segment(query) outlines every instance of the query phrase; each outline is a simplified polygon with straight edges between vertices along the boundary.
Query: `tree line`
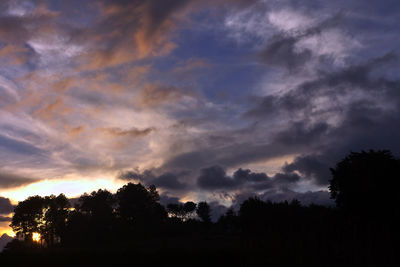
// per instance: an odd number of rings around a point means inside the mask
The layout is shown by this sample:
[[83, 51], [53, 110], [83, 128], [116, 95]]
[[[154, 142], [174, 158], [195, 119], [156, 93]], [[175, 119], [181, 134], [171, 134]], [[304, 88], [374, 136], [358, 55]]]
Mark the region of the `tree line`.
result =
[[[268, 264], [277, 266], [389, 266], [398, 260], [396, 249], [399, 238], [397, 231], [399, 220], [400, 200], [398, 192], [400, 181], [400, 160], [394, 157], [390, 151], [385, 150], [352, 152], [331, 169], [332, 177], [329, 188], [337, 207], [330, 207], [315, 205], [304, 206], [297, 200], [275, 203], [252, 197], [241, 203], [238, 210], [230, 209], [215, 222], [211, 221], [211, 207], [207, 202], [170, 204], [165, 207], [160, 204], [160, 197], [155, 186], [146, 187], [142, 184], [127, 183], [114, 194], [106, 190], [100, 190], [80, 196], [73, 206], [64, 195], [43, 197], [33, 196], [21, 202], [16, 206], [10, 226], [20, 239], [12, 241], [6, 246], [3, 257], [28, 251], [96, 251], [103, 250], [120, 255], [123, 251], [134, 251], [145, 258], [150, 254], [162, 255], [161, 259], [170, 253], [181, 253], [181, 258], [189, 257], [187, 253], [197, 253], [199, 264], [203, 258], [199, 255], [210, 257], [216, 262], [223, 256], [224, 264], [230, 262], [248, 265]], [[33, 233], [40, 233], [41, 242], [32, 242]]]

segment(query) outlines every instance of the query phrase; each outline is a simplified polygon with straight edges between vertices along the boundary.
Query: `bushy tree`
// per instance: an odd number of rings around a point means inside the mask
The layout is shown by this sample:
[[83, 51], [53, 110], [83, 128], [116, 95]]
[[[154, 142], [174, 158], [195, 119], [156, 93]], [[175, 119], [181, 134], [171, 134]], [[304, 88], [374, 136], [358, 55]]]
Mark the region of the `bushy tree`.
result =
[[166, 213], [164, 208], [159, 202], [160, 197], [154, 185], [147, 188], [139, 183], [138, 184], [128, 183], [128, 184], [119, 189], [116, 195], [118, 206], [118, 210], [119, 214], [123, 220], [125, 220], [128, 224], [145, 226], [149, 224], [160, 223], [166, 219]]
[[398, 190], [400, 183], [400, 161], [394, 157], [390, 151], [386, 150], [379, 150], [377, 151], [372, 150], [368, 151], [361, 151], [360, 153], [352, 152], [342, 160], [336, 164], [336, 168], [331, 168], [333, 178], [330, 182], [329, 188], [331, 193], [331, 198], [335, 199], [336, 205], [341, 209], [353, 214], [371, 215], [385, 212], [388, 214], [398, 214], [400, 201]]
[[[108, 242], [112, 239], [113, 233], [113, 229], [115, 226], [115, 216], [116, 212], [115, 210], [116, 200], [114, 195], [108, 191], [99, 189], [98, 191], [94, 191], [90, 194], [84, 194], [78, 199], [78, 203], [75, 206], [75, 211], [71, 213], [70, 219], [68, 225], [71, 239], [72, 237], [78, 240], [83, 238], [83, 242], [96, 243], [98, 244]], [[74, 240], [70, 240], [68, 241], [73, 242]]]

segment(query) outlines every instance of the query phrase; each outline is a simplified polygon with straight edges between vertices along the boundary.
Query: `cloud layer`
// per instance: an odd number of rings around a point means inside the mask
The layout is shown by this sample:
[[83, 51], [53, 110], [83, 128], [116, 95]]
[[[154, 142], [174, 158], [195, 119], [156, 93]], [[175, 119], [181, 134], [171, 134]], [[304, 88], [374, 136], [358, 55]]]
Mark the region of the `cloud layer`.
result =
[[262, 198], [278, 200], [297, 198], [306, 202], [330, 203], [327, 188], [330, 177], [329, 169], [349, 152], [364, 149], [389, 149], [400, 156], [399, 129], [400, 115], [399, 38], [398, 22], [400, 5], [395, 1], [370, 1], [368, 5], [360, 0], [325, 2], [321, 0], [303, 1], [222, 0], [201, 2], [190, 0], [166, 1], [94, 1], [8, 0], [0, 2], [0, 193], [7, 196], [34, 182], [71, 180], [91, 182], [101, 177], [115, 184], [131, 180], [159, 186], [165, 198], [172, 200], [207, 200], [230, 205], [247, 196], [257, 194]]

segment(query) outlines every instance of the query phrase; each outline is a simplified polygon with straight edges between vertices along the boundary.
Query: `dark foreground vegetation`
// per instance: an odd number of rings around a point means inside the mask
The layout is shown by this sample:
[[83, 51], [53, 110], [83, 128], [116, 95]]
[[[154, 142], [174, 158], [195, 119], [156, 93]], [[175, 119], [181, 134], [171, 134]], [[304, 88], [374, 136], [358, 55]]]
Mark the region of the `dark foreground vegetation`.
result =
[[[392, 156], [389, 151], [370, 151], [350, 154], [332, 169], [331, 194], [336, 203], [336, 207], [327, 207], [315, 205], [303, 206], [297, 201], [273, 203], [253, 197], [243, 202], [237, 211], [230, 209], [215, 222], [210, 220], [210, 206], [205, 202], [196, 203], [190, 202], [169, 205], [165, 209], [159, 202], [159, 196], [154, 185], [147, 188], [139, 184], [129, 183], [118, 190], [115, 195], [103, 189], [80, 197], [73, 209], [65, 195], [44, 197], [32, 196], [16, 206], [11, 226], [19, 237], [8, 244], [0, 257], [1, 266], [204, 266], [399, 266], [399, 199], [400, 161]], [[40, 243], [32, 241], [33, 233], [41, 233]]]

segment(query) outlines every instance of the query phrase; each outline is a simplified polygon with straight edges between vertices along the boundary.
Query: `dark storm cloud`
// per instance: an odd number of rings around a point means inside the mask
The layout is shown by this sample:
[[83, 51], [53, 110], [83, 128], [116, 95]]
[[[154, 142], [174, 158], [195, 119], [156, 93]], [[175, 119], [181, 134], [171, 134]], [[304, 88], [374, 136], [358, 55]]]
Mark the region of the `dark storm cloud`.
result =
[[165, 173], [161, 175], [150, 181], [150, 183], [151, 183], [159, 187], [167, 189], [180, 190], [184, 189], [186, 186], [186, 184], [179, 181], [177, 176], [175, 174], [169, 173]]
[[284, 187], [297, 182], [300, 180], [300, 176], [294, 173], [276, 173], [273, 177], [269, 177], [266, 173], [256, 173], [252, 172], [248, 169], [243, 169], [241, 168], [234, 172], [232, 176], [228, 176], [225, 171], [221, 166], [216, 165], [201, 170], [198, 178], [197, 179], [197, 185], [202, 189], [208, 191], [220, 190], [227, 191], [241, 189], [250, 189], [256, 191], [260, 191], [276, 187]]
[[151, 174], [151, 172], [150, 171], [147, 175], [147, 172], [141, 173], [138, 171], [124, 171], [126, 172], [121, 172], [118, 176], [119, 179], [128, 181], [133, 180], [143, 180], [146, 176], [150, 176]]
[[[259, 107], [250, 111], [251, 114], [260, 118], [276, 110], [308, 114], [305, 110], [311, 109], [313, 105], [311, 99], [320, 95], [328, 96], [333, 99], [339, 95], [350, 94], [358, 90], [363, 92], [365, 97], [371, 94], [370, 100], [361, 100], [349, 96], [349, 103], [332, 108], [329, 112], [340, 112], [344, 119], [338, 126], [329, 125], [324, 122], [319, 122], [320, 126], [306, 134], [300, 134], [298, 138], [289, 131], [277, 139], [285, 139], [287, 143], [291, 141], [295, 143], [310, 139], [319, 147], [315, 153], [300, 155], [292, 163], [284, 165], [283, 170], [287, 172], [299, 171], [304, 177], [313, 179], [316, 184], [327, 185], [330, 178], [329, 168], [351, 151], [356, 151], [373, 148], [378, 149], [390, 149], [396, 154], [400, 153], [400, 144], [397, 137], [400, 133], [399, 100], [398, 94], [400, 87], [400, 82], [396, 80], [391, 80], [383, 76], [372, 75], [376, 70], [389, 64], [397, 58], [392, 52], [383, 56], [355, 66], [351, 66], [339, 72], [325, 75], [317, 80], [305, 83], [282, 97], [275, 98], [271, 96], [265, 98]], [[289, 103], [303, 103], [302, 106], [290, 106]], [[299, 122], [304, 124], [309, 118], [305, 117]], [[384, 106], [381, 101], [387, 101]], [[379, 92], [378, 97], [373, 96]], [[293, 126], [300, 124], [296, 122]]]
[[8, 173], [0, 172], [0, 189], [17, 187], [20, 186], [29, 184], [35, 182], [35, 180], [30, 178], [23, 177], [21, 176]]
[[[381, 57], [375, 58], [364, 63], [353, 65], [335, 72], [325, 73], [327, 72], [320, 72], [320, 76], [313, 80], [305, 82], [281, 96], [271, 95], [260, 98], [257, 105], [246, 112], [245, 116], [252, 116], [270, 118], [272, 115], [283, 111], [291, 113], [296, 112], [310, 112], [314, 105], [312, 100], [319, 96], [324, 96], [331, 97], [335, 102], [335, 98], [341, 95], [345, 95], [354, 91], [359, 90], [367, 92], [376, 92], [389, 93], [399, 88], [399, 83], [395, 81], [391, 81], [384, 77], [372, 78], [371, 74], [375, 71], [388, 65], [397, 59], [397, 55], [391, 52]], [[337, 109], [343, 109], [344, 107], [338, 105]]]
[[13, 206], [8, 198], [0, 197], [0, 215], [3, 214], [8, 214], [12, 212], [13, 212], [14, 208], [14, 206]]
[[200, 175], [197, 180], [197, 183], [201, 188], [210, 190], [214, 189], [229, 188], [233, 188], [241, 184], [241, 181], [232, 178], [227, 176], [225, 171], [222, 167], [218, 166], [210, 166], [212, 167], [202, 169]]
[[295, 46], [298, 40], [297, 38], [290, 36], [275, 35], [272, 39], [268, 45], [264, 50], [259, 53], [260, 58], [264, 63], [272, 65], [283, 66], [289, 69], [294, 69], [302, 65], [311, 58], [312, 52], [309, 50], [299, 51], [301, 52], [296, 51]]
[[330, 160], [326, 161], [326, 157], [322, 155], [303, 155], [296, 158], [292, 163], [284, 165], [283, 170], [287, 172], [291, 172], [298, 171], [306, 177], [315, 179], [318, 184], [326, 184], [331, 175], [329, 169], [329, 165], [334, 160], [328, 161]]
[[309, 28], [302, 32], [292, 33], [287, 33], [283, 32], [275, 35], [270, 39], [266, 47], [258, 54], [261, 61], [269, 65], [284, 67], [290, 70], [294, 70], [303, 65], [312, 58], [313, 51], [309, 49], [304, 49], [300, 51], [296, 46], [297, 43], [304, 38], [319, 34], [329, 28], [337, 26], [341, 20], [342, 14], [338, 12], [338, 14], [325, 20], [324, 20], [315, 26]]
[[347, 155], [351, 151], [358, 151], [372, 149], [390, 149], [396, 155], [400, 155], [400, 142], [397, 137], [400, 133], [400, 118], [397, 112], [387, 112], [375, 107], [370, 103], [362, 103], [358, 102], [351, 108], [347, 111], [345, 120], [340, 126], [332, 130], [326, 138], [330, 141], [328, 145], [322, 146], [319, 150], [312, 154], [300, 156], [291, 163], [284, 166], [284, 170], [289, 171], [298, 171], [306, 177], [314, 179], [316, 184], [327, 185], [331, 177], [329, 168], [334, 167], [336, 163]]
[[324, 122], [320, 122], [313, 124], [309, 126], [305, 120], [300, 122], [294, 122], [290, 127], [285, 130], [278, 133], [276, 137], [275, 142], [279, 142], [288, 146], [293, 145], [303, 144], [307, 144], [319, 141], [320, 138], [326, 134], [329, 128], [328, 124]]
[[[269, 135], [269, 142], [256, 142], [242, 143], [246, 138], [235, 138], [235, 132], [226, 135], [231, 137], [230, 144], [222, 146], [213, 144], [211, 139], [209, 147], [204, 147], [175, 156], [166, 161], [161, 169], [167, 170], [185, 167], [192, 170], [202, 169], [198, 185], [204, 188], [236, 188], [242, 181], [228, 176], [220, 166], [233, 167], [290, 154], [301, 154], [294, 162], [283, 166], [283, 170], [286, 175], [293, 175], [292, 179], [297, 180], [301, 179], [292, 172], [297, 171], [306, 179], [310, 179], [318, 185], [327, 185], [330, 178], [329, 169], [352, 149], [385, 148], [400, 152], [400, 148], [396, 136], [399, 132], [398, 127], [400, 119], [393, 109], [382, 108], [381, 101], [386, 98], [388, 105], [397, 110], [399, 101], [398, 93], [400, 86], [399, 82], [383, 76], [375, 75], [382, 69], [388, 68], [396, 59], [396, 54], [389, 53], [384, 56], [368, 60], [364, 63], [349, 66], [341, 70], [330, 73], [322, 73], [314, 80], [306, 82], [280, 96], [273, 95], [265, 97], [259, 106], [251, 108], [246, 114], [247, 118], [253, 118], [260, 120], [271, 118], [271, 113], [282, 113], [292, 117], [283, 129]], [[312, 101], [318, 97], [327, 97], [329, 101], [327, 107], [322, 106], [317, 115], [313, 110], [318, 106]], [[325, 118], [336, 115], [344, 118], [335, 124], [329, 123]], [[269, 127], [261, 123], [253, 129], [253, 136]], [[357, 92], [363, 92], [363, 98], [353, 97]], [[347, 98], [345, 103], [336, 100], [340, 96]], [[326, 112], [326, 116], [318, 117]], [[375, 96], [379, 91], [379, 97]], [[204, 167], [215, 165], [210, 168]]]
[[181, 203], [178, 197], [172, 197], [166, 194], [161, 194], [160, 197], [160, 203], [164, 206], [166, 207], [168, 204], [179, 204]]
[[13, 139], [10, 138], [0, 134], [0, 147], [10, 152], [21, 154], [30, 155], [36, 155], [43, 154], [42, 150], [26, 142]]
[[[290, 124], [285, 128], [271, 135], [270, 140], [261, 142], [249, 142], [244, 138], [245, 142], [239, 138], [227, 145], [223, 146], [213, 146], [213, 143], [207, 148], [200, 148], [194, 151], [183, 153], [169, 159], [161, 168], [165, 170], [174, 169], [179, 169], [183, 167], [194, 170], [213, 165], [219, 165], [229, 167], [239, 167], [250, 163], [286, 155], [309, 149], [316, 145], [316, 141], [321, 140], [326, 134], [328, 130], [327, 124], [322, 122], [310, 125], [305, 121]], [[254, 136], [260, 131], [264, 131], [264, 128], [254, 128]], [[235, 136], [235, 131], [230, 134]]]

